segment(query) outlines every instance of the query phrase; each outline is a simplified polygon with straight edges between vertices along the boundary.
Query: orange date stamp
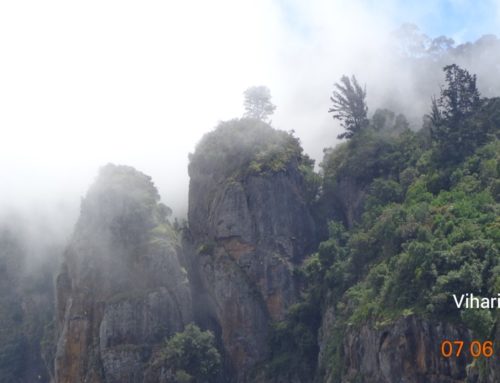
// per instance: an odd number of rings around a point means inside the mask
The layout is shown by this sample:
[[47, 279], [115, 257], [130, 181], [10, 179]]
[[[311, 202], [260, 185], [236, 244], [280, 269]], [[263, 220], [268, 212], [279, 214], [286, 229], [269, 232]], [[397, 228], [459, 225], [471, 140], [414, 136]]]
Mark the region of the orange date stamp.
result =
[[465, 342], [461, 340], [443, 340], [440, 348], [441, 354], [444, 358], [459, 357], [463, 354], [470, 355], [474, 358], [484, 357], [489, 358], [494, 355], [494, 349], [493, 342], [488, 340], [483, 342], [476, 340], [469, 342]]

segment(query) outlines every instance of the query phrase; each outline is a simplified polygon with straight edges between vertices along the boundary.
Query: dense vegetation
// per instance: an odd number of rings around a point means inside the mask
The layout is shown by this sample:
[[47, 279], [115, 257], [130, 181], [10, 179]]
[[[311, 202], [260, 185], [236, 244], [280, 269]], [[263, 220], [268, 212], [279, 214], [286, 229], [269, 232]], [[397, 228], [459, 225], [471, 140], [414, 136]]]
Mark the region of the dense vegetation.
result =
[[[473, 293], [477, 296], [495, 296], [500, 286], [500, 179], [500, 99], [481, 99], [475, 85], [475, 77], [458, 66], [445, 66], [446, 82], [439, 98], [432, 102], [430, 115], [425, 118], [423, 128], [417, 132], [410, 131], [404, 117], [385, 110], [376, 111], [365, 128], [351, 131], [350, 140], [326, 151], [322, 166], [323, 177], [322, 194], [317, 202], [326, 214], [328, 236], [319, 246], [318, 251], [306, 260], [298, 275], [304, 282], [303, 301], [291, 308], [286, 321], [276, 324], [272, 341], [273, 357], [268, 366], [270, 374], [295, 375], [302, 377], [315, 374], [319, 320], [325, 307], [334, 307], [336, 331], [329, 335], [327, 364], [334, 367], [336, 377], [342, 374], [342, 334], [350, 327], [370, 323], [375, 326], [386, 324], [400, 317], [412, 314], [461, 323], [474, 331], [477, 337], [488, 337], [496, 318], [489, 310], [456, 310], [451, 294]], [[360, 208], [356, 211], [347, 211], [353, 207], [342, 203], [349, 193], [359, 196]], [[347, 182], [351, 187], [347, 194], [342, 188]]]
[[204, 136], [198, 145], [195, 153], [190, 155], [189, 173], [197, 172], [201, 174], [210, 174], [217, 180], [237, 180], [249, 175], [270, 174], [286, 171], [290, 164], [296, 165], [303, 174], [307, 182], [308, 193], [310, 198], [315, 198], [318, 191], [320, 181], [318, 175], [314, 173], [314, 161], [304, 154], [298, 138], [294, 136], [293, 132], [287, 132], [274, 129], [267, 123], [257, 119], [249, 118], [243, 118], [220, 123], [214, 131]]
[[[210, 174], [215, 180], [229, 182], [257, 175], [269, 177], [288, 170], [290, 165], [297, 166], [304, 177], [308, 200], [314, 210], [323, 241], [294, 274], [301, 288], [301, 300], [289, 308], [287, 319], [273, 324], [270, 339], [270, 358], [263, 368], [268, 375], [286, 381], [309, 381], [323, 372], [318, 370], [318, 333], [326, 308], [334, 308], [335, 328], [327, 337], [326, 363], [338, 378], [343, 374], [343, 334], [366, 323], [380, 327], [404, 316], [414, 315], [456, 323], [468, 327], [480, 338], [490, 337], [499, 318], [490, 310], [456, 310], [451, 294], [473, 293], [477, 296], [496, 296], [500, 288], [500, 98], [482, 98], [476, 86], [476, 76], [455, 64], [444, 66], [445, 83], [439, 96], [429, 101], [429, 112], [419, 130], [412, 129], [405, 115], [381, 108], [369, 114], [365, 101], [366, 93], [354, 77], [342, 77], [332, 97], [332, 114], [346, 130], [338, 136], [348, 140], [326, 150], [319, 175], [314, 172], [314, 162], [302, 150], [299, 139], [291, 132], [274, 130], [267, 121], [275, 108], [266, 87], [248, 88], [246, 95], [245, 118], [220, 123], [214, 132], [203, 137], [190, 160], [190, 173]], [[51, 260], [42, 268], [25, 265], [28, 240], [2, 228], [0, 237], [0, 382], [49, 380], [54, 358], [53, 281], [57, 262]], [[149, 177], [130, 168], [108, 165], [102, 169], [98, 189], [90, 190], [109, 199], [108, 206], [121, 212], [112, 226], [124, 243], [137, 244], [139, 240], [160, 248], [179, 237], [167, 219], [171, 210], [159, 202], [159, 194]], [[216, 347], [213, 334], [188, 324], [185, 330], [165, 341], [155, 362], [167, 371], [173, 382], [214, 382], [221, 376], [221, 357]], [[445, 62], [491, 63], [481, 68], [494, 68], [498, 61], [500, 40], [486, 35], [475, 44], [457, 46], [447, 37], [430, 40], [408, 27], [400, 31], [413, 42], [420, 40], [424, 43], [403, 49], [417, 77], [432, 81], [436, 74], [428, 69]], [[481, 87], [491, 93], [498, 88], [499, 76], [489, 76], [489, 83]], [[212, 244], [204, 244], [197, 250], [200, 254], [213, 252]], [[113, 299], [131, 298], [131, 291], [116, 294]], [[84, 217], [91, 226], [99, 221], [92, 217]], [[98, 211], [105, 219], [108, 212]], [[120, 225], [124, 222], [136, 222], [132, 225]]]
[[183, 332], [176, 333], [164, 343], [159, 360], [156, 361], [157, 364], [163, 364], [169, 371], [172, 377], [172, 382], [181, 383], [189, 383], [216, 382], [221, 366], [221, 357], [215, 345], [215, 339], [213, 334], [209, 331], [201, 331], [199, 327], [193, 324], [188, 324]]

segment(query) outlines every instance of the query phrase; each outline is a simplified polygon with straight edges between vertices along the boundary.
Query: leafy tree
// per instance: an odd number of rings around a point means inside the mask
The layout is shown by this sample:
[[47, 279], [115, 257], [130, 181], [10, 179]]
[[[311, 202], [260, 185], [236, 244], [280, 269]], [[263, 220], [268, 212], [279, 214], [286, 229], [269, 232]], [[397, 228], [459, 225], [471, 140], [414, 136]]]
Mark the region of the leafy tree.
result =
[[466, 70], [461, 68], [455, 64], [443, 67], [446, 78], [446, 86], [441, 90], [441, 94], [439, 98], [433, 98], [431, 108], [430, 119], [432, 123], [431, 132], [433, 139], [437, 142], [442, 159], [453, 160], [463, 158], [463, 156], [471, 154], [477, 145], [484, 142], [486, 134], [485, 130], [481, 127], [470, 123], [470, 119], [480, 110], [481, 104], [480, 95], [476, 85], [476, 76], [471, 74]]
[[476, 75], [471, 75], [467, 70], [460, 68], [457, 64], [448, 65], [443, 68], [445, 75], [447, 86], [442, 89], [440, 98], [437, 100], [440, 111], [444, 121], [452, 123], [456, 123], [462, 119], [471, 115], [479, 109], [480, 103], [480, 95], [476, 85]]
[[244, 117], [256, 119], [263, 121], [268, 122], [269, 116], [273, 114], [276, 107], [275, 105], [271, 103], [271, 94], [269, 88], [262, 86], [253, 86], [244, 91], [244, 104], [245, 112]]
[[167, 366], [171, 369], [175, 376], [177, 381], [204, 382], [215, 382], [221, 366], [221, 357], [215, 345], [214, 335], [209, 331], [201, 331], [199, 327], [193, 324], [188, 324], [183, 332], [177, 333], [167, 341], [164, 351], [164, 359]]
[[366, 89], [361, 87], [353, 75], [350, 80], [348, 76], [342, 76], [340, 82], [334, 85], [336, 89], [330, 99], [334, 105], [327, 111], [333, 114], [333, 118], [341, 121], [341, 125], [346, 129], [346, 132], [339, 134], [337, 138], [351, 138], [362, 130], [368, 126], [369, 122], [367, 116], [368, 109], [365, 101], [366, 95]]

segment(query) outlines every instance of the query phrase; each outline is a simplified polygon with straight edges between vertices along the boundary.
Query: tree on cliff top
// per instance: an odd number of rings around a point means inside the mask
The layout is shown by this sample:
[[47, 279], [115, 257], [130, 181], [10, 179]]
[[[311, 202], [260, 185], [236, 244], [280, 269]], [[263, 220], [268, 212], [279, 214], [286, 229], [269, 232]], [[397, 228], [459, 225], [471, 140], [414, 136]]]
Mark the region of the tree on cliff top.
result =
[[480, 95], [476, 85], [476, 75], [472, 75], [466, 70], [455, 64], [444, 66], [446, 82], [446, 87], [442, 88], [440, 97], [436, 102], [443, 120], [447, 123], [452, 124], [459, 122], [460, 120], [469, 116], [478, 110], [480, 105]]
[[244, 106], [245, 110], [244, 117], [257, 119], [262, 121], [267, 122], [270, 115], [272, 115], [277, 106], [271, 103], [271, 94], [269, 88], [262, 86], [255, 86], [249, 88], [245, 90], [244, 95]]
[[446, 86], [441, 89], [440, 97], [432, 100], [430, 119], [432, 124], [431, 133], [440, 150], [441, 157], [448, 160], [457, 160], [472, 153], [477, 146], [485, 142], [487, 134], [487, 125], [473, 123], [471, 119], [481, 109], [481, 101], [479, 92], [476, 85], [476, 75], [472, 75], [466, 70], [455, 64], [444, 66]]
[[350, 80], [348, 76], [342, 76], [340, 82], [334, 85], [336, 89], [330, 99], [334, 105], [327, 111], [333, 114], [333, 118], [341, 121], [341, 125], [346, 131], [338, 135], [338, 139], [345, 138], [351, 138], [370, 124], [367, 117], [368, 108], [365, 101], [366, 95], [366, 89], [361, 87], [353, 74]]

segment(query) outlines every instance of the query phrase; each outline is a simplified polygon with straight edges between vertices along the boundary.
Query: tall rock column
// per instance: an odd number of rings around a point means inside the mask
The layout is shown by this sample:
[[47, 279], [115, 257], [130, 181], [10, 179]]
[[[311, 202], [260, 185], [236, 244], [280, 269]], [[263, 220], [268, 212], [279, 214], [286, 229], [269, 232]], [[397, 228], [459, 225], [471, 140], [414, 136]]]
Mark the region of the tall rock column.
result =
[[308, 205], [306, 187], [303, 171], [305, 159], [297, 139], [285, 132], [275, 130], [268, 125], [256, 120], [244, 119], [224, 123], [203, 138], [192, 157], [189, 168], [190, 180], [189, 203], [189, 226], [194, 244], [191, 259], [192, 269], [198, 283], [195, 295], [203, 306], [208, 301], [213, 309], [209, 313], [219, 325], [223, 343], [238, 382], [250, 381], [256, 365], [267, 356], [268, 333], [271, 322], [283, 319], [288, 307], [297, 300], [297, 288], [293, 275], [294, 266], [299, 264], [315, 240], [315, 226]]
[[124, 166], [106, 165], [101, 171], [98, 178], [82, 202], [81, 213], [71, 241], [65, 253], [63, 266], [57, 280], [57, 316], [59, 337], [57, 347], [55, 371], [57, 383], [85, 382], [90, 383], [142, 383], [149, 362], [165, 337], [180, 330], [192, 319], [190, 291], [186, 273], [180, 265], [178, 255], [180, 248], [174, 231], [166, 219], [167, 207], [159, 203], [159, 195], [149, 177], [129, 167]]

